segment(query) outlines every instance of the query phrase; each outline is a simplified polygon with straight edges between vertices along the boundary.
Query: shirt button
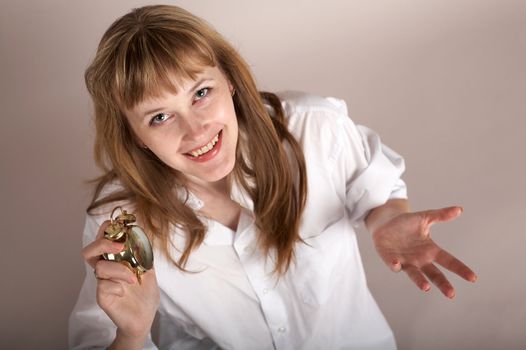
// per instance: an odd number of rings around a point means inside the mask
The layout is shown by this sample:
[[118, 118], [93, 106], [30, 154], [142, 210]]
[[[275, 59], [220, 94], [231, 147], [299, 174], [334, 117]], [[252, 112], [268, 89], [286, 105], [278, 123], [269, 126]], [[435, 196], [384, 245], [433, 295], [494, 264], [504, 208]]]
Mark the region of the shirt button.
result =
[[287, 330], [286, 329], [285, 327], [279, 327], [278, 330], [278, 332], [283, 333]]
[[251, 248], [250, 250], [250, 246], [246, 246], [243, 250], [245, 250], [243, 251], [247, 253], [250, 252]]
[[264, 293], [262, 294], [268, 294], [269, 290], [270, 289], [264, 288], [262, 292]]

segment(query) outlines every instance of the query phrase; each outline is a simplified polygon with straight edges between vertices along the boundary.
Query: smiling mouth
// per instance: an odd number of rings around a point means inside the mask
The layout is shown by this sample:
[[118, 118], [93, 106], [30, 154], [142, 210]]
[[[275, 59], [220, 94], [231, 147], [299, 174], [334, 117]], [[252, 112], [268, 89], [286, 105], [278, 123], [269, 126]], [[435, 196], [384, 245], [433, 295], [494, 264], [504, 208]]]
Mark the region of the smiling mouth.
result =
[[222, 130], [212, 138], [207, 144], [203, 146], [186, 153], [184, 154], [186, 155], [193, 158], [198, 158], [207, 154], [211, 151], [215, 149], [215, 147], [218, 143], [221, 135], [222, 134]]

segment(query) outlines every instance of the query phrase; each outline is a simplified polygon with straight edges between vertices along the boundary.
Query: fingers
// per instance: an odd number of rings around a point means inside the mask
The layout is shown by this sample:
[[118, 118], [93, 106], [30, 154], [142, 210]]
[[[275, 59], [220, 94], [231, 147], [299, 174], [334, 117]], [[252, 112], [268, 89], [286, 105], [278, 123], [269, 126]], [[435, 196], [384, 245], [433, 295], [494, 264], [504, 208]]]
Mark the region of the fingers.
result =
[[397, 272], [401, 271], [402, 267], [402, 266], [401, 262], [397, 259], [392, 259], [390, 262], [389, 266], [390, 268], [393, 272]]
[[435, 259], [436, 262], [445, 268], [458, 275], [464, 279], [471, 282], [475, 282], [477, 278], [476, 274], [467, 266], [459, 260], [445, 250], [441, 250], [437, 255]]
[[100, 304], [100, 300], [104, 298], [104, 296], [108, 296], [112, 295], [120, 297], [122, 297], [125, 295], [125, 291], [122, 285], [118, 282], [117, 282], [110, 280], [99, 280], [98, 284], [97, 285], [97, 295], [99, 299]]
[[99, 228], [98, 232], [96, 236], [96, 239], [104, 237], [103, 236], [104, 232], [106, 228], [111, 222], [110, 220], [107, 220], [103, 222]]
[[384, 257], [384, 254], [380, 254], [385, 264], [394, 272], [398, 272], [402, 269], [402, 265], [400, 259], [396, 258], [394, 255], [386, 254]]
[[100, 260], [100, 256], [104, 253], [119, 253], [124, 247], [123, 243], [113, 242], [107, 239], [103, 238], [103, 234], [105, 229], [109, 223], [109, 221], [105, 221], [100, 227], [97, 236], [96, 240], [91, 243], [87, 245], [83, 248], [82, 253], [84, 259], [90, 266], [95, 267], [95, 264]]
[[429, 264], [422, 267], [421, 270], [430, 281], [439, 288], [440, 291], [447, 297], [451, 299], [455, 297], [455, 292], [453, 287], [442, 272], [438, 268], [432, 264]]
[[424, 211], [423, 213], [426, 217], [428, 221], [431, 225], [437, 222], [444, 222], [452, 220], [458, 217], [463, 212], [463, 208], [459, 206], [452, 206], [448, 207], [439, 209], [431, 210]]
[[408, 276], [418, 287], [420, 289], [425, 292], [429, 291], [431, 287], [429, 283], [422, 273], [415, 267], [414, 266], [410, 266], [405, 268], [404, 269], [404, 270]]
[[99, 284], [103, 280], [111, 280], [115, 282], [124, 282], [130, 284], [134, 284], [138, 281], [135, 275], [127, 266], [122, 263], [115, 262], [102, 260], [100, 260], [94, 265], [95, 275], [99, 281]]

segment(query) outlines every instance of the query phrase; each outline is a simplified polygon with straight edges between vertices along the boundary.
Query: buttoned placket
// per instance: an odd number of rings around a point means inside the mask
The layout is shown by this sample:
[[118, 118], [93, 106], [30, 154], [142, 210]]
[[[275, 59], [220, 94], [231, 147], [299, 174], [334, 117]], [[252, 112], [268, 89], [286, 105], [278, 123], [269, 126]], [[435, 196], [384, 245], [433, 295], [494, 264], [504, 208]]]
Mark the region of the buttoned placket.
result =
[[254, 222], [250, 214], [243, 211], [241, 215], [237, 233], [234, 240], [234, 248], [239, 258], [240, 262], [253, 289], [260, 303], [261, 309], [272, 336], [275, 349], [284, 349], [289, 348], [287, 335], [288, 327], [288, 318], [284, 300], [275, 290], [277, 279], [276, 275], [272, 274], [273, 262], [261, 255], [260, 251], [256, 249], [256, 234]]
[[[273, 263], [270, 259], [263, 257], [261, 253], [256, 247], [257, 236], [252, 212], [253, 204], [250, 198], [242, 188], [234, 184], [232, 190], [231, 198], [241, 204], [242, 208], [237, 229], [234, 235], [223, 234], [205, 237], [205, 244], [215, 244], [233, 239], [233, 246], [239, 259], [240, 263], [255, 294], [258, 298], [264, 317], [270, 332], [275, 349], [286, 349], [290, 348], [288, 333], [288, 319], [284, 299], [274, 290], [277, 282], [277, 276], [272, 273]], [[203, 203], [194, 193], [189, 192], [187, 203], [192, 209], [197, 210], [202, 209]], [[218, 224], [213, 220], [207, 220], [211, 226]]]

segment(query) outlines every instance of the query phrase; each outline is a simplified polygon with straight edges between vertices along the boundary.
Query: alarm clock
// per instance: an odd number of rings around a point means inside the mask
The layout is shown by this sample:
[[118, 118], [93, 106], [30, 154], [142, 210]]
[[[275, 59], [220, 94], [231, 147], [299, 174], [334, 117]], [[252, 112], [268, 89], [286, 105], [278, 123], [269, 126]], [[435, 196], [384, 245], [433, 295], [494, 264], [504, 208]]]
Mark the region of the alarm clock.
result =
[[[151, 244], [146, 234], [142, 228], [134, 223], [136, 222], [136, 216], [119, 207], [114, 208], [110, 216], [110, 223], [106, 228], [104, 232], [104, 238], [124, 244], [123, 250], [118, 253], [104, 253], [102, 256], [104, 260], [119, 262], [128, 266], [134, 272], [140, 284], [142, 274], [153, 267], [153, 253]], [[117, 210], [120, 210], [120, 214], [114, 218], [114, 215]]]

